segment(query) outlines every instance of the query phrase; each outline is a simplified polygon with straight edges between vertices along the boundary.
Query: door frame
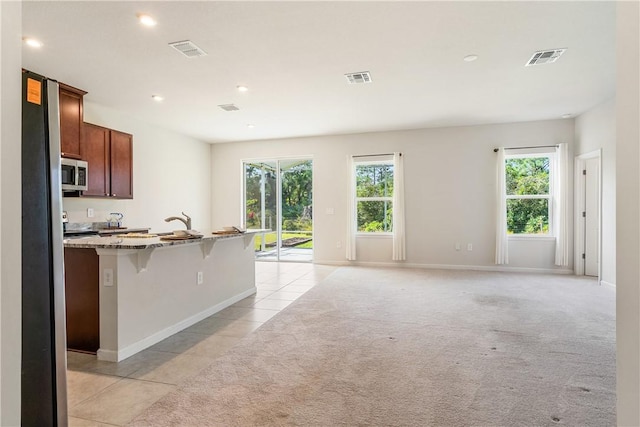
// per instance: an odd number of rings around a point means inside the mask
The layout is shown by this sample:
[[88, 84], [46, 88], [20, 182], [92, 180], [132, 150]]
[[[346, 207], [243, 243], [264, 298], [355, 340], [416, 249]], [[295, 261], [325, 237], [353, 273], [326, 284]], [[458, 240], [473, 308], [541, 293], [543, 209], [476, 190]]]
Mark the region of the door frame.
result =
[[598, 186], [597, 194], [598, 202], [597, 214], [598, 234], [598, 283], [601, 284], [602, 276], [602, 149], [598, 149], [587, 153], [576, 156], [574, 168], [575, 175], [574, 180], [574, 267], [574, 271], [575, 275], [583, 276], [585, 269], [585, 262], [582, 257], [585, 241], [585, 233], [584, 222], [582, 216], [582, 208], [585, 203], [585, 183], [582, 176], [587, 160], [594, 159], [598, 159], [598, 176], [597, 174]]
[[277, 226], [275, 231], [277, 236], [277, 245], [276, 260], [262, 260], [269, 262], [308, 262], [313, 263], [315, 258], [315, 215], [312, 215], [312, 237], [314, 245], [310, 261], [293, 261], [280, 259], [280, 254], [282, 227], [282, 191], [280, 162], [290, 160], [310, 160], [312, 163], [312, 189], [311, 191], [312, 203], [315, 203], [315, 163], [313, 155], [292, 155], [288, 156], [267, 156], [252, 158], [246, 158], [240, 159], [241, 192], [240, 203], [240, 223], [242, 228], [246, 228], [246, 199], [245, 170], [244, 168], [246, 163], [266, 162], [276, 162], [276, 216], [278, 220]]

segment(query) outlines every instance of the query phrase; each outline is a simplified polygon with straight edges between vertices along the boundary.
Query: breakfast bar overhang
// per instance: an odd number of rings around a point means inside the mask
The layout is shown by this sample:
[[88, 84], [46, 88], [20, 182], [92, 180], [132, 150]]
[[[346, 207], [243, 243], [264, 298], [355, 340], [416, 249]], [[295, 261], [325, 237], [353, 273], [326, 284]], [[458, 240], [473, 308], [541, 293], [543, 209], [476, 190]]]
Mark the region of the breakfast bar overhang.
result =
[[207, 235], [198, 239], [165, 241], [157, 237], [146, 238], [100, 237], [64, 241], [65, 248], [95, 250], [99, 258], [99, 338], [100, 344], [97, 354], [99, 360], [118, 362], [198, 322], [256, 292], [255, 275], [254, 236], [263, 230], [250, 230], [245, 233], [222, 235]]

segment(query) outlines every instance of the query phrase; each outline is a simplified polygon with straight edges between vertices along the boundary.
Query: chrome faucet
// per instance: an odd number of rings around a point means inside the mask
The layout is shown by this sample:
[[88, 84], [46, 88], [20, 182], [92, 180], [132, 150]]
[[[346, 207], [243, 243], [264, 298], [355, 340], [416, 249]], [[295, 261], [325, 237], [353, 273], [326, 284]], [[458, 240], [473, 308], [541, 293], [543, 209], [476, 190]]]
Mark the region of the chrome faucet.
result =
[[186, 220], [180, 217], [176, 216], [165, 218], [165, 222], [169, 222], [174, 220], [178, 220], [184, 223], [187, 228], [187, 230], [191, 230], [191, 218], [183, 212], [182, 213], [186, 218]]

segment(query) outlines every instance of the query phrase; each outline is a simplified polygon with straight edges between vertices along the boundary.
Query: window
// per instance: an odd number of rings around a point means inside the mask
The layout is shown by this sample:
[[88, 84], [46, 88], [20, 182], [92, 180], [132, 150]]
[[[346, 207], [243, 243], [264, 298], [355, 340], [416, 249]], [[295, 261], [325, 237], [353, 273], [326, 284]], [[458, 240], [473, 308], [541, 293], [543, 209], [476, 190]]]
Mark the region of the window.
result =
[[552, 187], [551, 166], [553, 155], [548, 153], [541, 154], [507, 155], [505, 159], [505, 193], [507, 216], [507, 234], [512, 235], [525, 235], [544, 236], [551, 235], [552, 228], [552, 216], [551, 212], [553, 191]]
[[393, 196], [394, 169], [392, 160], [355, 162], [356, 203], [357, 233], [388, 233], [392, 232], [393, 216], [392, 206]]

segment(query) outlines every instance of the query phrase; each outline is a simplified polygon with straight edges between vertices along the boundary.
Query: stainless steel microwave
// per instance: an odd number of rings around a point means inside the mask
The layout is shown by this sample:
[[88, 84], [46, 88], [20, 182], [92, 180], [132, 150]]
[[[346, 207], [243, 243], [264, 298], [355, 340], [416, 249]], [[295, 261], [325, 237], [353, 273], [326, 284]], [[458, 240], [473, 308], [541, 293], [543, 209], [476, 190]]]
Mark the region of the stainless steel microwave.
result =
[[88, 164], [86, 161], [61, 158], [61, 177], [62, 191], [86, 191], [88, 188]]

